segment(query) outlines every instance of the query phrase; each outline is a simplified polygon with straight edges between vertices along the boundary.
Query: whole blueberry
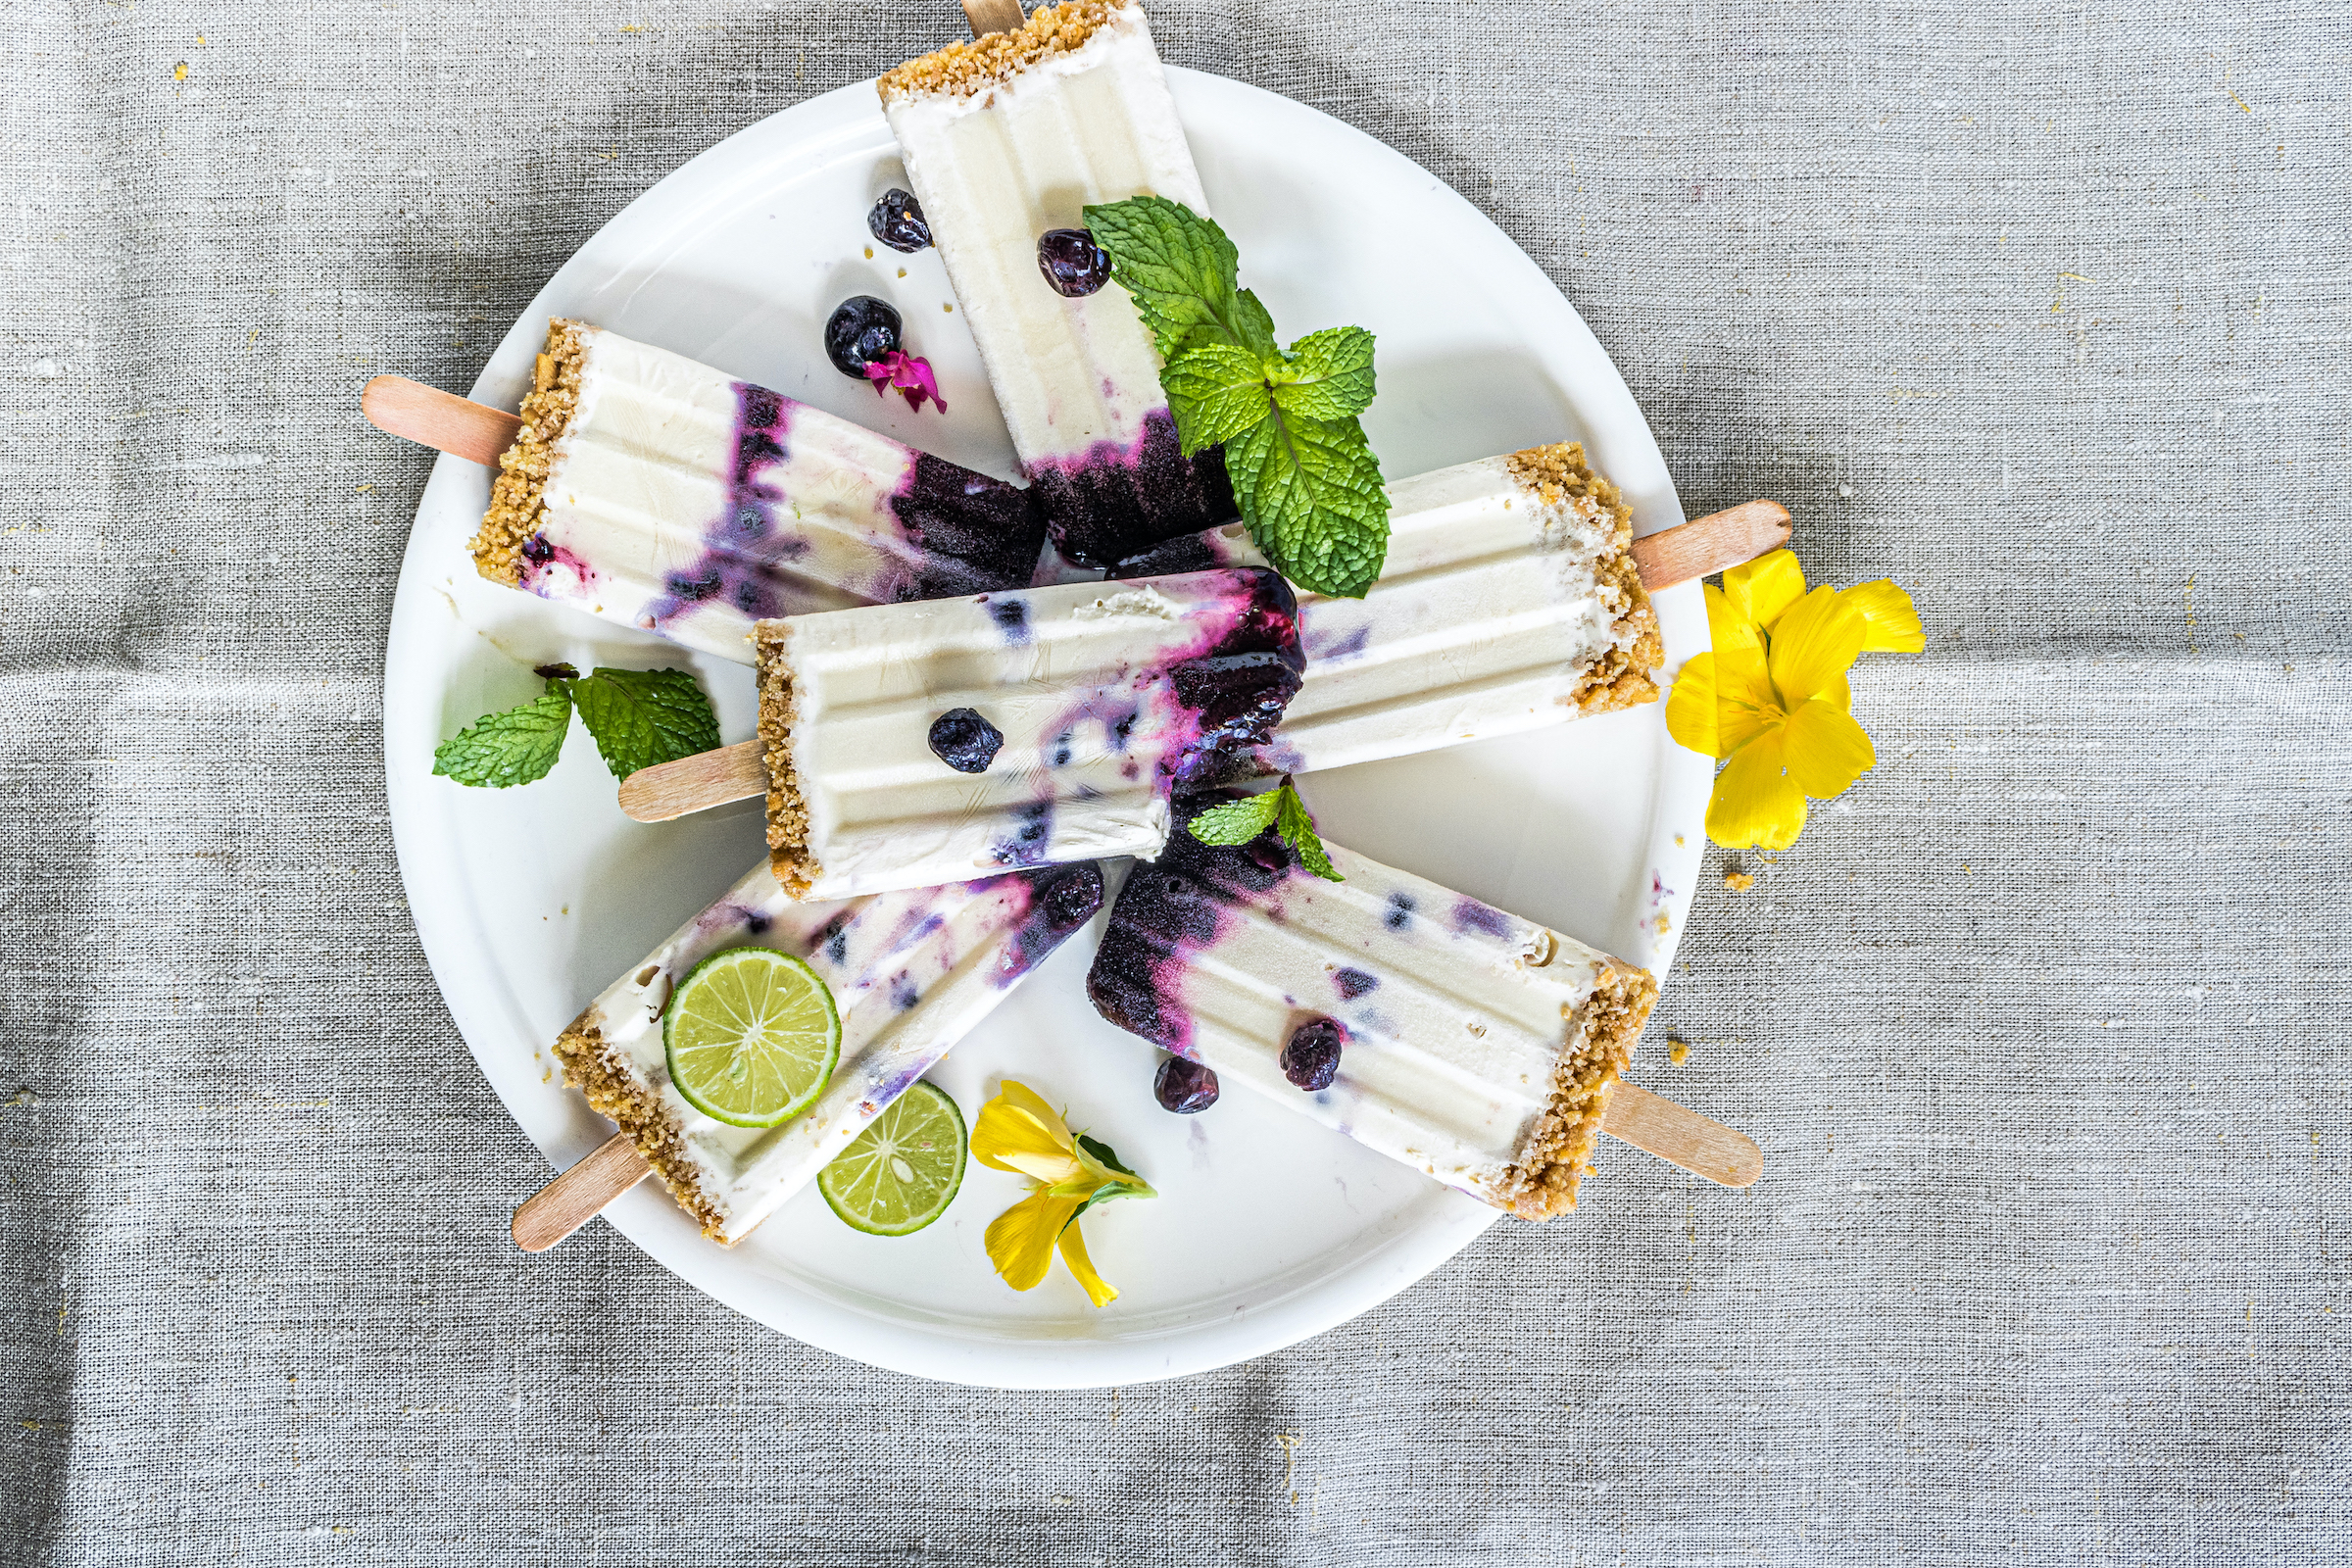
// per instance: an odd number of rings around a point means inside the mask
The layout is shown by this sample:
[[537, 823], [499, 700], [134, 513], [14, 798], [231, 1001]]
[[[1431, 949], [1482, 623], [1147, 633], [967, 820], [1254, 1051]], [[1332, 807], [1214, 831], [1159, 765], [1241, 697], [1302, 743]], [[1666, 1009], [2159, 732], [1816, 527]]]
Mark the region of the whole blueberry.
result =
[[1046, 231], [1038, 240], [1038, 259], [1041, 271], [1051, 286], [1066, 297], [1082, 297], [1099, 291], [1111, 276], [1111, 262], [1106, 252], [1096, 244], [1089, 228], [1066, 228]]
[[950, 767], [960, 772], [978, 774], [988, 769], [1004, 742], [1003, 734], [975, 710], [967, 707], [950, 710], [935, 720], [928, 730], [928, 743], [935, 754]]
[[1154, 1095], [1161, 1107], [1176, 1114], [1195, 1114], [1216, 1103], [1221, 1088], [1215, 1071], [1186, 1057], [1170, 1055], [1161, 1062], [1154, 1079]]
[[824, 346], [829, 360], [844, 375], [863, 379], [866, 366], [901, 348], [902, 316], [884, 300], [870, 296], [854, 296], [843, 303], [831, 316], [824, 330]]
[[878, 241], [898, 252], [912, 253], [932, 245], [933, 239], [919, 203], [910, 191], [894, 187], [883, 195], [868, 214], [868, 228]]
[[1336, 1080], [1347, 1031], [1338, 1021], [1328, 1017], [1316, 1017], [1297, 1027], [1284, 1047], [1279, 1060], [1286, 1077], [1300, 1090], [1314, 1092], [1326, 1089]]

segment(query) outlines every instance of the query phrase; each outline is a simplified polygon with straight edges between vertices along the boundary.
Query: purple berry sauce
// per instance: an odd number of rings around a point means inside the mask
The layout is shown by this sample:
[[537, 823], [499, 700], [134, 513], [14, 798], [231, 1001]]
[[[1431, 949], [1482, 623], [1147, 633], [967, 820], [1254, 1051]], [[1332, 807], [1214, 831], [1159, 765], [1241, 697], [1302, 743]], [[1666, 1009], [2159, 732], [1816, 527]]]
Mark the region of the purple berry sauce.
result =
[[1030, 890], [1029, 909], [1007, 946], [995, 982], [1001, 987], [1007, 986], [1046, 959], [1061, 943], [1087, 923], [1102, 907], [1104, 890], [1100, 864], [1086, 861], [1019, 874]]
[[1498, 938], [1507, 938], [1511, 931], [1510, 918], [1502, 912], [1465, 896], [1458, 899], [1452, 911], [1452, 924], [1457, 931], [1474, 929]]
[[1064, 557], [1081, 565], [1106, 567], [1172, 538], [1220, 525], [1238, 515], [1220, 449], [1211, 448], [1190, 459], [1184, 457], [1169, 411], [1160, 407], [1147, 416], [1142, 434], [1131, 449], [1104, 440], [1081, 456], [1031, 465], [1031, 483], [1040, 496], [1054, 541]]
[[1378, 988], [1380, 984], [1378, 977], [1355, 967], [1341, 967], [1334, 972], [1333, 978], [1336, 989], [1343, 1000], [1353, 1001]]
[[[1250, 853], [1252, 846], [1207, 846], [1191, 837], [1185, 826], [1197, 811], [1238, 797], [1214, 792], [1177, 803], [1176, 824], [1158, 859], [1136, 866], [1113, 905], [1108, 925], [1088, 976], [1087, 993], [1104, 1019], [1180, 1055], [1191, 1043], [1193, 1024], [1181, 999], [1186, 971], [1196, 956], [1215, 945], [1231, 921], [1229, 906], [1263, 895], [1299, 872], [1285, 852], [1279, 856], [1279, 868], [1267, 866]], [[1278, 843], [1270, 827], [1260, 838]]]
[[[703, 555], [668, 575], [662, 595], [648, 608], [649, 623], [655, 630], [714, 599], [757, 620], [816, 609], [790, 566], [810, 548], [796, 530], [791, 500], [774, 470], [788, 459], [791, 421], [802, 406], [770, 390], [737, 382], [736, 448], [725, 508], [705, 532]], [[1027, 585], [1043, 546], [1044, 523], [1031, 493], [919, 452], [891, 505], [901, 537], [876, 539], [903, 559], [892, 582], [846, 585], [898, 602], [966, 595]]]

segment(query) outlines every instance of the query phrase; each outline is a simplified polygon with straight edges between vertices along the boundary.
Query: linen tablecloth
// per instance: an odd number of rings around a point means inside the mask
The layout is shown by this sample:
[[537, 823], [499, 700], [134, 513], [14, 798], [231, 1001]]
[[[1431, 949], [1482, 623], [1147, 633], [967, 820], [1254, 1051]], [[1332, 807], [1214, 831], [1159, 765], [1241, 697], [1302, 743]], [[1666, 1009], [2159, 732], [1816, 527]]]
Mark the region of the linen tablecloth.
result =
[[1918, 596], [1930, 651], [1858, 671], [1855, 703], [1882, 761], [1777, 861], [1714, 854], [1639, 1075], [1760, 1136], [1768, 1178], [1736, 1197], [1617, 1148], [1572, 1221], [1501, 1230], [1361, 1321], [1245, 1366], [1164, 1385], [1055, 1396], [976, 1392], [869, 1371], [772, 1333], [692, 1293], [601, 1224], [538, 1260], [506, 1242], [504, 1208], [543, 1171], [460, 1043], [414, 936], [386, 820], [377, 710], [392, 586], [427, 460], [356, 421], [358, 387], [386, 368], [461, 388], [543, 279], [630, 198], [730, 131], [956, 35], [946, 3], [21, 0], [0, 52], [0, 502], [8, 983], [1, 985], [0, 1535], [8, 1561], [1569, 1564], [2327, 1561], [2352, 1551], [2347, 1176], [2346, 540], [2352, 8], [2033, 4], [1156, 3], [1167, 58], [1294, 96], [1382, 138], [1447, 179], [1522, 244], [1581, 308], [1643, 404], [1692, 514], [1760, 493], [1788, 503], [1816, 581], [1896, 577]]

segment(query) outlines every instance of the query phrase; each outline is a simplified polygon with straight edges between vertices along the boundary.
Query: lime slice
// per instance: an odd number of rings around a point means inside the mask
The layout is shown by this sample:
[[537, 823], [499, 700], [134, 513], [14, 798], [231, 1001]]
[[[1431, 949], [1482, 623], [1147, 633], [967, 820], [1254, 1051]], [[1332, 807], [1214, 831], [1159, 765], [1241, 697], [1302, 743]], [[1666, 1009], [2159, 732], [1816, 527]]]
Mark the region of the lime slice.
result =
[[700, 963], [676, 989], [663, 1014], [663, 1033], [669, 1076], [684, 1098], [702, 1112], [734, 1126], [773, 1127], [807, 1107], [822, 1088], [837, 1064], [841, 1029], [833, 998], [822, 980], [802, 959], [766, 948], [746, 947], [723, 952]]
[[857, 1231], [883, 1236], [903, 1236], [924, 1228], [945, 1211], [958, 1191], [965, 1164], [966, 1136], [963, 1118], [952, 1098], [927, 1082], [918, 1080], [877, 1117], [858, 1138], [820, 1173], [817, 1186], [836, 1214]]

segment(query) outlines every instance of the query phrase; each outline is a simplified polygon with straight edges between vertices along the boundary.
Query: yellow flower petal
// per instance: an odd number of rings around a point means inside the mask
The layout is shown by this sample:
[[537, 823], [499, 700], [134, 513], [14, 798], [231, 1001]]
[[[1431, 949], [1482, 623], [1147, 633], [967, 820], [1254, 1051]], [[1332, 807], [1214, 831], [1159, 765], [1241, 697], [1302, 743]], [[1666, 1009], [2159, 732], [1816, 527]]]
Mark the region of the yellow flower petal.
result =
[[1860, 654], [1868, 624], [1858, 607], [1842, 602], [1837, 590], [1819, 587], [1783, 612], [1770, 637], [1770, 675], [1785, 710], [1790, 711], [1811, 699], [1831, 693]]
[[970, 1150], [975, 1158], [988, 1167], [1027, 1174], [1049, 1185], [1072, 1179], [1085, 1171], [1065, 1123], [1034, 1091], [1010, 1079], [1004, 1081], [999, 1095], [983, 1106], [970, 1135]]
[[1687, 661], [1676, 676], [1666, 706], [1665, 719], [1670, 735], [1682, 746], [1711, 758], [1726, 755], [1718, 740], [1718, 701], [1715, 677], [1717, 655], [1705, 652]]
[[1117, 1298], [1119, 1293], [1101, 1278], [1092, 1264], [1085, 1248], [1080, 1224], [1072, 1223], [1060, 1232], [1058, 1243], [1060, 1253], [1071, 1272], [1085, 1290], [1093, 1305], [1099, 1308]]
[[1777, 726], [1738, 752], [1717, 775], [1705, 824], [1709, 836], [1725, 848], [1788, 849], [1806, 821], [1807, 809], [1803, 792], [1785, 776], [1785, 727]]
[[1866, 733], [1843, 706], [1819, 697], [1801, 706], [1789, 716], [1784, 732], [1786, 769], [1791, 784], [1814, 799], [1834, 799], [1875, 764], [1875, 749]]
[[1782, 721], [1784, 714], [1763, 653], [1743, 651], [1719, 658], [1715, 669], [1717, 705], [1717, 741], [1723, 749], [1718, 755], [1729, 757]]
[[983, 1242], [996, 1270], [1014, 1291], [1028, 1291], [1042, 1282], [1051, 1266], [1056, 1241], [1080, 1205], [1080, 1200], [1035, 1193], [999, 1216], [987, 1229]]
[[1773, 629], [1783, 612], [1806, 596], [1806, 584], [1801, 567], [1791, 550], [1780, 549], [1724, 572], [1724, 591], [1730, 610], [1762, 628]]
[[1702, 584], [1702, 594], [1708, 616], [1711, 643], [1716, 652], [1729, 653], [1744, 650], [1763, 654], [1762, 630], [1745, 613], [1743, 609], [1735, 608], [1722, 589], [1712, 584]]
[[1860, 611], [1868, 625], [1863, 646], [1865, 652], [1922, 653], [1926, 645], [1923, 626], [1909, 594], [1889, 579], [1882, 579], [1838, 591], [1839, 599]]

